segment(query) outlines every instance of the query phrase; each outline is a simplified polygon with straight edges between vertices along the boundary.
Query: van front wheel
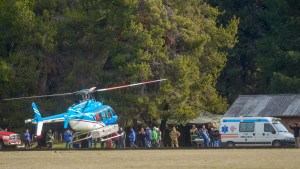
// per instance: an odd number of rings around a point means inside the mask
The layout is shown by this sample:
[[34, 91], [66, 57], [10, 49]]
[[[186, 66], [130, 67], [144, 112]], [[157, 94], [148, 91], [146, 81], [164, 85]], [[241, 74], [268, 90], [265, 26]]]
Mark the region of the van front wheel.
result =
[[227, 142], [226, 145], [228, 148], [232, 148], [236, 146], [235, 145], [234, 142]]
[[273, 147], [281, 147], [281, 142], [279, 141], [274, 141], [272, 144]]

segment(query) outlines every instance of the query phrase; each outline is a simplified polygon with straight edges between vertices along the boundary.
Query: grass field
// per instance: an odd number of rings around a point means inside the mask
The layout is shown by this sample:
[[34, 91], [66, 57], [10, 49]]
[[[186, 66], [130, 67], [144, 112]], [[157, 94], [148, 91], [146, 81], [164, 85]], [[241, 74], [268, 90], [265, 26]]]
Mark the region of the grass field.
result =
[[267, 168], [277, 169], [290, 168], [300, 168], [300, 149], [214, 149], [197, 149], [192, 149], [190, 150], [110, 150], [112, 151], [107, 150], [61, 151], [57, 150], [47, 151], [14, 151], [0, 152], [0, 168], [3, 169], [20, 169], [34, 168], [56, 169], [65, 168], [102, 169], [127, 168], [140, 169], [145, 168], [166, 169], [171, 168], [190, 169], [195, 168], [199, 169], [206, 168], [223, 168], [227, 169], [244, 168], [256, 168], [260, 169]]

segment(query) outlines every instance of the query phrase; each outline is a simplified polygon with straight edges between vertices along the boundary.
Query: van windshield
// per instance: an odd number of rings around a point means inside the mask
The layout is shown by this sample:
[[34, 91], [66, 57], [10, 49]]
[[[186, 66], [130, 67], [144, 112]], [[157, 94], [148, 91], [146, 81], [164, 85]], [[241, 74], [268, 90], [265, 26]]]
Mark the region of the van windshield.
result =
[[273, 123], [273, 124], [279, 133], [280, 132], [288, 132], [288, 130], [280, 123]]

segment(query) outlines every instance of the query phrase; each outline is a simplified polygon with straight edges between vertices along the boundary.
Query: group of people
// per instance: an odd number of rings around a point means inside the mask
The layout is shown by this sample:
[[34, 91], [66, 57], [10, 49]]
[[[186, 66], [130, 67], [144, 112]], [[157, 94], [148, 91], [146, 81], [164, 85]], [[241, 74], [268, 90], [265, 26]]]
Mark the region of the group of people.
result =
[[201, 128], [197, 128], [194, 124], [190, 130], [191, 142], [192, 145], [196, 147], [200, 145], [203, 147], [219, 147], [220, 145], [219, 131], [217, 128], [213, 127], [206, 129], [205, 125], [204, 124]]
[[[133, 128], [130, 129], [130, 133], [129, 138], [130, 146], [131, 148], [144, 147], [148, 148], [153, 147], [160, 147], [162, 142], [162, 134], [159, 128], [155, 127], [151, 130], [150, 127], [146, 127], [146, 130], [143, 128], [140, 129], [136, 135], [136, 133]], [[137, 145], [135, 144], [136, 142], [137, 144]]]
[[[162, 147], [162, 134], [161, 130], [157, 127], [149, 128], [151, 127], [141, 128], [137, 133], [132, 127], [127, 138], [126, 133], [121, 126], [118, 132], [111, 135], [111, 139], [108, 139], [105, 143], [105, 147], [110, 148], [121, 148], [119, 149], [125, 148], [126, 139], [128, 139], [131, 148], [137, 148], [137, 147], [141, 148]], [[204, 125], [200, 128], [197, 128], [194, 124], [190, 132], [192, 145], [195, 146], [199, 145], [199, 139], [201, 144], [205, 147], [219, 147], [219, 131], [215, 128], [211, 128], [210, 131], [206, 129]], [[171, 147], [179, 147], [178, 140], [181, 134], [173, 126], [169, 134], [170, 139]], [[51, 130], [48, 130], [44, 135], [45, 142], [48, 149], [52, 149], [53, 142], [54, 136]], [[69, 149], [73, 146], [71, 145], [72, 139], [72, 132], [68, 129], [64, 132], [63, 137], [66, 145], [65, 146], [66, 149]], [[26, 129], [24, 135], [25, 148], [30, 150], [31, 146], [31, 142], [30, 144], [31, 137], [28, 129]], [[90, 149], [92, 142], [97, 140], [88, 139]], [[38, 146], [41, 144], [37, 138]], [[102, 142], [102, 147], [104, 147]], [[203, 142], [201, 143], [201, 139]]]
[[[26, 129], [23, 135], [24, 137], [25, 150], [26, 149], [31, 149], [31, 135], [29, 131], [29, 129]], [[49, 130], [46, 134], [45, 140], [46, 138], [46, 144], [48, 149], [52, 149], [52, 143], [54, 139], [54, 138], [53, 134], [51, 130]], [[42, 147], [42, 139], [41, 137], [43, 136], [38, 136], [34, 138], [37, 140], [37, 148]]]

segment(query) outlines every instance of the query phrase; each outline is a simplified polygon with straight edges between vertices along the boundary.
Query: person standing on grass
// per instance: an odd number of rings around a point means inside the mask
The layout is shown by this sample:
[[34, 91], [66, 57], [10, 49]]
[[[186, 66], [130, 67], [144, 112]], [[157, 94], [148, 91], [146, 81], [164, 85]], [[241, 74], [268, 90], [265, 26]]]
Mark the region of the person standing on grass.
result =
[[140, 147], [145, 147], [145, 132], [143, 126], [137, 134], [137, 146]]
[[210, 143], [210, 139], [208, 135], [206, 130], [202, 128], [201, 128], [200, 132], [204, 140], [204, 145], [207, 149], [209, 147]]
[[291, 129], [292, 129], [294, 133], [295, 143], [295, 147], [298, 148], [299, 148], [300, 140], [299, 134], [300, 128], [298, 124], [299, 123], [293, 123], [296, 125], [292, 126], [291, 123], [289, 123], [290, 130]]
[[156, 128], [157, 127], [153, 127], [152, 134], [152, 145], [153, 147], [157, 147], [159, 145], [157, 144], [158, 134]]
[[113, 141], [113, 146], [114, 148], [118, 148], [119, 138], [118, 133], [116, 132], [114, 133], [113, 134], [113, 138], [114, 136]]
[[125, 147], [126, 134], [122, 127], [120, 127], [118, 133], [120, 135], [118, 141], [118, 148], [120, 148], [124, 149]]
[[219, 131], [216, 127], [212, 133], [213, 147], [219, 147]]
[[130, 147], [132, 148], [134, 148], [132, 147], [137, 148], [136, 144], [135, 146], [136, 134], [135, 132], [132, 127], [130, 130], [129, 140], [130, 142]]
[[69, 129], [64, 133], [64, 136], [66, 144], [66, 149], [70, 149], [71, 147], [71, 143], [70, 143], [72, 140], [72, 134]]
[[25, 150], [26, 149], [30, 149], [31, 148], [30, 143], [30, 134], [28, 129], [27, 128], [24, 134]]
[[171, 139], [171, 147], [175, 147], [173, 146], [178, 147], [179, 147], [178, 142], [178, 138], [180, 135], [180, 133], [175, 129], [177, 128], [173, 127], [171, 133], [170, 131], [169, 135]]
[[155, 128], [157, 129], [158, 139], [158, 147], [162, 147], [162, 133], [159, 128]]
[[145, 146], [146, 148], [150, 148], [151, 146], [152, 136], [152, 132], [150, 128], [151, 127], [146, 127], [145, 138]]
[[47, 148], [50, 149], [52, 149], [52, 143], [54, 139], [53, 135], [51, 130], [49, 130], [46, 135]]

